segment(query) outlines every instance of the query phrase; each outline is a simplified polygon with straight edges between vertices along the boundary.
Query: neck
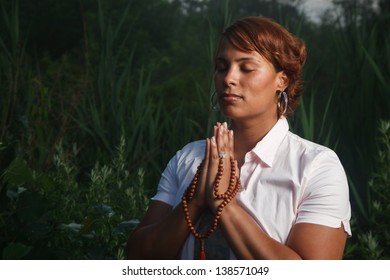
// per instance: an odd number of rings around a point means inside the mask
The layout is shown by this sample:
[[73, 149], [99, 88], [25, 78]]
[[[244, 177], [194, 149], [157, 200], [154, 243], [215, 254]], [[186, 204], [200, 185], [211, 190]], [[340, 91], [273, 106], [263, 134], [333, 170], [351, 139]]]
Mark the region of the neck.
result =
[[267, 120], [262, 121], [250, 122], [241, 122], [236, 120], [232, 120], [231, 128], [234, 132], [234, 149], [235, 157], [241, 167], [244, 162], [244, 158], [246, 153], [253, 149], [259, 141], [263, 139], [265, 135], [269, 132], [276, 123], [278, 119], [276, 118], [272, 118]]

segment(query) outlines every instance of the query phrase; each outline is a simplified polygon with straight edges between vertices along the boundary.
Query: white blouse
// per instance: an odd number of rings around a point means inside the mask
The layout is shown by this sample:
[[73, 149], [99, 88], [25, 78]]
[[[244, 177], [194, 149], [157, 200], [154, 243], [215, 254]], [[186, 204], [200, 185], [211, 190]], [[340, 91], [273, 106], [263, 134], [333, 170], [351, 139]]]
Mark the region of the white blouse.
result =
[[[350, 221], [351, 213], [349, 198], [348, 182], [343, 168], [337, 155], [330, 149], [306, 140], [290, 132], [287, 120], [282, 117], [269, 132], [245, 157], [245, 161], [240, 171], [240, 177], [242, 189], [237, 196], [238, 201], [241, 205], [253, 218], [262, 230], [274, 239], [284, 244], [293, 225], [297, 223], [313, 223], [335, 228], [343, 226], [346, 232], [351, 235]], [[191, 182], [198, 166], [204, 158], [205, 140], [190, 143], [177, 153], [169, 162], [161, 177], [156, 194], [152, 199], [162, 201], [174, 207], [181, 202], [182, 195]], [[191, 234], [183, 246], [181, 258], [186, 259], [192, 259], [194, 250], [194, 239]], [[231, 251], [230, 258], [235, 259], [234, 255]]]

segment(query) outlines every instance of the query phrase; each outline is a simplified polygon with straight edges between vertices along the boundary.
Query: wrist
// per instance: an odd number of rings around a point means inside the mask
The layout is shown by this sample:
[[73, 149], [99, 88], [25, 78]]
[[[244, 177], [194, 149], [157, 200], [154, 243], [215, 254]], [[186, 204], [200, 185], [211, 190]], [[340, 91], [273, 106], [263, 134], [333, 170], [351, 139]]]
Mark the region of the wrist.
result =
[[194, 211], [202, 213], [203, 212], [208, 208], [208, 206], [206, 202], [205, 198], [200, 198], [194, 197], [194, 199], [189, 202], [191, 210]]
[[[220, 220], [220, 224], [222, 224], [226, 222], [226, 221], [230, 221], [233, 219], [231, 218], [237, 217], [237, 214], [241, 212], [239, 211], [243, 209], [241, 207], [238, 203], [237, 199], [234, 198], [225, 206], [221, 214]], [[236, 208], [241, 208], [239, 209]]]

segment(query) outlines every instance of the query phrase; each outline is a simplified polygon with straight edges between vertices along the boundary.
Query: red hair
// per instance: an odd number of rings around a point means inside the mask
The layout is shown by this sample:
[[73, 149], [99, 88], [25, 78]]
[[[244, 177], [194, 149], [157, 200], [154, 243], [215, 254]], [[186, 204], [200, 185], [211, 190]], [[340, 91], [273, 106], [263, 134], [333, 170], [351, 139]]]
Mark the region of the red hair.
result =
[[299, 103], [299, 97], [301, 96], [303, 88], [303, 82], [301, 78], [301, 72], [306, 60], [306, 48], [303, 41], [295, 37], [279, 24], [269, 18], [252, 16], [238, 20], [225, 29], [220, 40], [220, 44], [224, 38], [236, 49], [245, 52], [256, 51], [270, 62], [274, 67], [277, 72], [283, 71], [288, 79], [288, 86], [286, 90], [288, 97], [288, 107], [285, 115], [288, 116], [294, 112]]

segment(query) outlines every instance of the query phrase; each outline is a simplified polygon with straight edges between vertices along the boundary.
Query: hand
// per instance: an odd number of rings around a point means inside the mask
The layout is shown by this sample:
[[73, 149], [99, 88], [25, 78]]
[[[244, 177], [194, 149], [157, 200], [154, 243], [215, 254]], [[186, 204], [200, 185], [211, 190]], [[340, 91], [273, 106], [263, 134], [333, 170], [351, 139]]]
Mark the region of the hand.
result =
[[[217, 199], [214, 192], [216, 180], [219, 181], [218, 188], [218, 193], [221, 194], [225, 193], [228, 189], [231, 180], [232, 170], [231, 159], [233, 159], [234, 169], [237, 173], [233, 177], [233, 184], [235, 184], [236, 177], [238, 177], [238, 168], [237, 161], [234, 160], [234, 143], [233, 130], [228, 130], [226, 122], [222, 124], [218, 123], [214, 127], [214, 136], [210, 139], [209, 154], [205, 166], [207, 163], [206, 192], [206, 202], [213, 212], [217, 211], [218, 206], [222, 203], [222, 199]], [[218, 174], [218, 167], [221, 157], [223, 157], [222, 174]]]
[[211, 140], [208, 138], [206, 140], [205, 154], [204, 159], [201, 164], [202, 165], [197, 168], [200, 168], [200, 172], [196, 186], [196, 190], [194, 194], [194, 203], [200, 208], [206, 208], [207, 206], [205, 197], [206, 183], [208, 172], [209, 161], [210, 151]]

